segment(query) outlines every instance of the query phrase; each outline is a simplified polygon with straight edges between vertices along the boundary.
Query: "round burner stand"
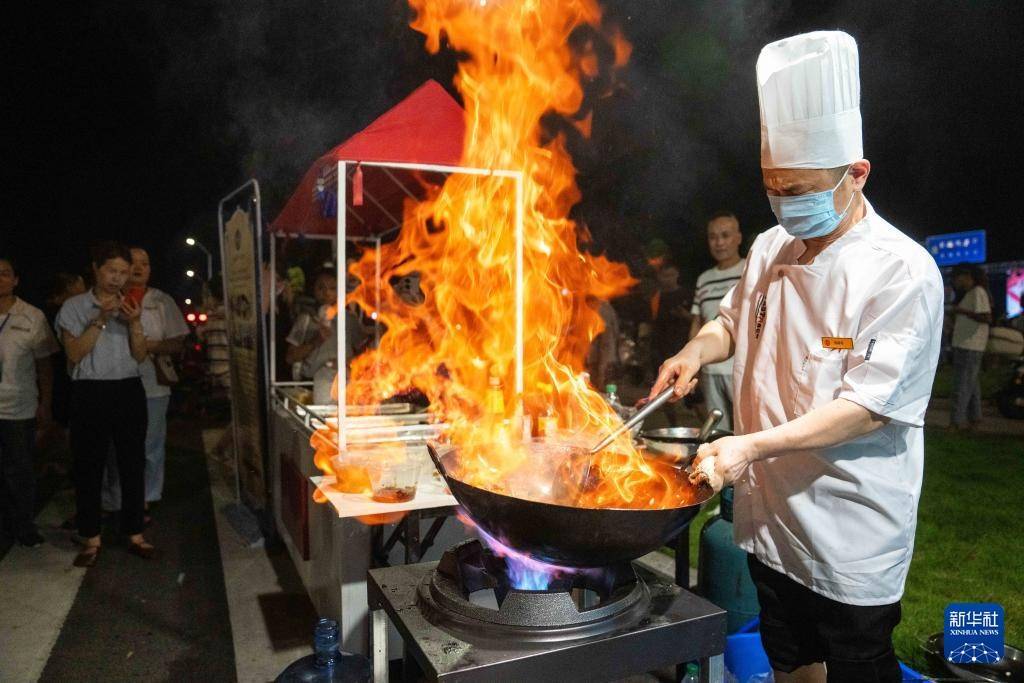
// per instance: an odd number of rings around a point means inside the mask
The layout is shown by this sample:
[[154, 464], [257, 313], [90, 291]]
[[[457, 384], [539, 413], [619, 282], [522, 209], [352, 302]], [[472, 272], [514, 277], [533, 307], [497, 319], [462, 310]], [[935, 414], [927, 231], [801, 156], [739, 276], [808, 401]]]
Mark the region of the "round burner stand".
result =
[[[589, 637], [633, 622], [648, 609], [650, 601], [649, 591], [629, 562], [607, 567], [582, 569], [554, 578], [545, 590], [526, 590], [513, 587], [510, 583], [506, 561], [492, 553], [477, 540], [463, 542], [447, 551], [438, 565], [418, 586], [418, 601], [429, 621], [454, 629], [472, 638], [501, 638], [512, 636], [519, 642], [540, 642]], [[475, 594], [492, 592], [494, 597], [486, 596], [496, 608], [472, 599]]]

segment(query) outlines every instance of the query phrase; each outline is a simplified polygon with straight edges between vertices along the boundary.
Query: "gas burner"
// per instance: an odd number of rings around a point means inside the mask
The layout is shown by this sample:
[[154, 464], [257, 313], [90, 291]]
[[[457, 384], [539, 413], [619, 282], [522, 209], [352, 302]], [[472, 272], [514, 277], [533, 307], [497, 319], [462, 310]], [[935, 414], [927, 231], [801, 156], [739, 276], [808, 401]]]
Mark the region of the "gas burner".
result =
[[469, 540], [456, 545], [444, 554], [436, 569], [425, 577], [418, 588], [418, 601], [428, 617], [437, 624], [479, 636], [482, 631], [500, 637], [511, 635], [523, 641], [543, 641], [555, 637], [561, 639], [591, 636], [619, 626], [647, 609], [650, 602], [649, 590], [629, 562], [606, 567], [575, 570], [552, 567], [554, 575], [543, 590], [519, 589], [509, 560], [494, 553], [477, 540]]

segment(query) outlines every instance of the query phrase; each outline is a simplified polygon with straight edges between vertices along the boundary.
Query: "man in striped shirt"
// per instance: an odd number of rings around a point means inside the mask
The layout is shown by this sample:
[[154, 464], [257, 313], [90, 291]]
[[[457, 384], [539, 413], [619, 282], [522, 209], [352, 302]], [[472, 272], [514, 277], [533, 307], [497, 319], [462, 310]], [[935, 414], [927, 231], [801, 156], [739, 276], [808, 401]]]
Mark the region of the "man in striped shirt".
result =
[[[723, 211], [712, 216], [707, 225], [707, 235], [709, 250], [717, 265], [703, 272], [698, 278], [692, 311], [693, 316], [690, 329], [690, 338], [694, 337], [703, 325], [718, 316], [720, 302], [725, 295], [739, 280], [745, 264], [739, 253], [742, 236], [737, 218], [732, 212]], [[733, 389], [732, 384], [733, 362], [731, 357], [725, 361], [704, 366], [701, 370], [701, 384], [708, 411], [717, 408], [722, 411], [723, 417], [719, 425], [719, 429], [732, 430]]]

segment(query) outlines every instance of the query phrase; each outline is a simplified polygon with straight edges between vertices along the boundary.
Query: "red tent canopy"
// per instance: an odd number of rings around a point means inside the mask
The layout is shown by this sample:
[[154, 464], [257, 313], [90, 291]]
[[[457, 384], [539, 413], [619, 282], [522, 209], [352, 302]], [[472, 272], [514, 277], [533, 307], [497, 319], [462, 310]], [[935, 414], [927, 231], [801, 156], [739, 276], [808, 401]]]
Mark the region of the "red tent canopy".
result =
[[[465, 126], [464, 112], [439, 83], [429, 80], [361, 131], [319, 158], [303, 177], [298, 187], [271, 226], [275, 232], [312, 235], [336, 233], [337, 219], [337, 161], [419, 163], [457, 166], [461, 157]], [[404, 198], [418, 192], [418, 185], [407, 171], [363, 166], [363, 206], [352, 206], [352, 167], [348, 168], [349, 178], [345, 206], [348, 212], [347, 233], [351, 236], [376, 235], [399, 225]]]

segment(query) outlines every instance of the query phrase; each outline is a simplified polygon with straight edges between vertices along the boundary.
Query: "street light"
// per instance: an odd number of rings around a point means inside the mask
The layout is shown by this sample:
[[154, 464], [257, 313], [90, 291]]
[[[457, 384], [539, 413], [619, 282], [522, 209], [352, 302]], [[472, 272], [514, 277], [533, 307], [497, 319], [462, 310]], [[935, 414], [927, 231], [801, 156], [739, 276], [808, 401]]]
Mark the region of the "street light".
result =
[[192, 247], [197, 247], [205, 253], [207, 262], [207, 281], [211, 280], [213, 276], [213, 260], [212, 253], [201, 243], [192, 237], [187, 237], [185, 240], [186, 245]]
[[189, 278], [194, 278], [196, 274], [194, 270], [190, 269], [189, 269], [185, 271], [186, 276]]
[[190, 298], [186, 298], [184, 301], [185, 305], [190, 306], [188, 305], [192, 305], [192, 299]]

